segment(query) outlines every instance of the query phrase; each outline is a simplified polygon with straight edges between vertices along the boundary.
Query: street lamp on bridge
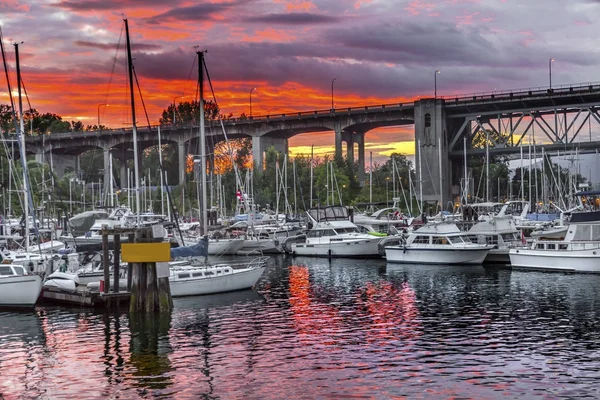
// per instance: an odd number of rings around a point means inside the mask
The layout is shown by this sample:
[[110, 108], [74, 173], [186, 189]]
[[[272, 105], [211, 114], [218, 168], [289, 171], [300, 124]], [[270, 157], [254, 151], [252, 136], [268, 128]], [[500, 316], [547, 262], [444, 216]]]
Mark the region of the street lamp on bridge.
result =
[[550, 58], [548, 63], [549, 69], [549, 88], [552, 89], [552, 64], [554, 61], [554, 59], [552, 58]]
[[252, 92], [256, 90], [256, 87], [254, 87], [250, 89], [249, 94], [249, 117], [252, 117]]
[[331, 82], [331, 109], [334, 109], [334, 83], [336, 79], [337, 78], [333, 78]]
[[100, 129], [100, 107], [103, 106], [109, 106], [109, 104], [103, 103], [99, 104], [98, 103], [97, 112], [97, 119], [98, 129]]
[[434, 99], [437, 98], [437, 75], [440, 74], [441, 71], [440, 70], [436, 70], [434, 73]]

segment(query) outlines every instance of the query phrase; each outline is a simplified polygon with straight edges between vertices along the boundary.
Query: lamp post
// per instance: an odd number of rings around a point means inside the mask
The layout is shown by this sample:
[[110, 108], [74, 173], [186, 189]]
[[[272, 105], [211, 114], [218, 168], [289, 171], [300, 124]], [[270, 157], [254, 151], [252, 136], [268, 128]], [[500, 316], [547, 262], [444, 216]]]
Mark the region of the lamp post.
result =
[[554, 61], [554, 59], [552, 58], [550, 58], [548, 63], [549, 69], [549, 88], [552, 89], [552, 64]]
[[97, 111], [98, 111], [97, 115], [97, 119], [98, 129], [100, 129], [100, 107], [103, 106], [108, 106], [108, 104], [104, 103], [100, 103], [102, 104], [98, 104]]
[[440, 74], [440, 71], [438, 70], [437, 69], [434, 73], [434, 99], [437, 98], [437, 74]]
[[256, 87], [254, 87], [250, 89], [249, 94], [249, 116], [252, 117], [252, 93], [255, 89], [256, 91]]
[[331, 82], [331, 109], [334, 109], [334, 83], [336, 79], [337, 78], [333, 78]]
[[176, 122], [176, 104], [175, 102], [177, 98], [183, 98], [187, 96], [175, 96], [173, 99], [173, 126]]

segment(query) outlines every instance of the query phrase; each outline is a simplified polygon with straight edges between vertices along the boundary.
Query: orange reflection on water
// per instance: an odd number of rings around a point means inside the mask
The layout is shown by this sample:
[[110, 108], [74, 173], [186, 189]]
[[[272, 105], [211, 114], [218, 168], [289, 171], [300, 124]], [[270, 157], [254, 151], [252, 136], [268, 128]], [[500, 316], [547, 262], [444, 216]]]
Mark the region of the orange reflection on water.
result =
[[365, 288], [358, 293], [357, 300], [359, 310], [365, 311], [370, 318], [371, 322], [369, 329], [370, 334], [366, 339], [371, 342], [382, 339], [414, 339], [421, 335], [421, 325], [417, 320], [419, 313], [416, 303], [416, 294], [407, 282], [403, 282], [399, 288], [388, 282], [368, 282]]
[[[321, 335], [333, 332], [339, 331], [341, 318], [336, 308], [326, 304], [316, 304], [311, 298], [311, 287], [308, 268], [304, 266], [290, 266], [289, 271], [289, 281], [290, 303], [293, 317], [299, 333], [306, 335]], [[329, 344], [336, 344], [338, 340], [333, 340], [331, 335], [323, 336], [322, 343]]]
[[289, 270], [289, 286], [291, 308], [296, 326], [300, 333], [313, 335], [317, 334], [334, 344], [337, 340], [331, 339], [331, 334], [343, 330], [343, 325], [361, 326], [368, 342], [383, 340], [414, 339], [421, 335], [421, 325], [418, 320], [419, 312], [416, 303], [416, 294], [406, 281], [398, 287], [389, 282], [369, 282], [356, 293], [355, 312], [349, 313], [329, 304], [323, 304], [313, 299], [318, 289], [311, 287], [308, 268], [303, 266], [291, 266]]

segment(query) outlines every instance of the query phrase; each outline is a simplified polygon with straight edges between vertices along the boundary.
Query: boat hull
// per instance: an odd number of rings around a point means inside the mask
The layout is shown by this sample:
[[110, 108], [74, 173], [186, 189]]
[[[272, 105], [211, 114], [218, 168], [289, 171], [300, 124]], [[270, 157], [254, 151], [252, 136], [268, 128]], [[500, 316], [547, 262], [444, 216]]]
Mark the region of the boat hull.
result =
[[449, 249], [440, 249], [414, 248], [399, 246], [389, 246], [385, 248], [386, 258], [388, 262], [395, 263], [428, 264], [455, 265], [459, 264], [474, 265], [481, 265], [489, 252], [489, 248], [471, 248]]
[[551, 270], [555, 271], [576, 272], [600, 273], [600, 250], [596, 249], [582, 250], [561, 250], [563, 251], [549, 250], [521, 249], [512, 249], [509, 254], [512, 267], [518, 269]]
[[245, 240], [241, 239], [219, 239], [217, 240], [209, 240], [208, 251], [208, 255], [235, 255], [239, 249], [243, 246]]
[[292, 254], [299, 256], [328, 257], [369, 258], [379, 258], [380, 256], [378, 249], [378, 245], [382, 238], [374, 238], [370, 240], [351, 240], [340, 242], [316, 243], [312, 244], [300, 243], [292, 243]]
[[38, 275], [24, 275], [20, 276], [13, 276], [5, 277], [0, 279], [0, 307], [11, 307], [26, 308], [33, 307], [39, 298], [42, 288], [42, 278]]
[[484, 260], [484, 263], [497, 264], [510, 264], [509, 249], [507, 248], [502, 248], [500, 249], [491, 249], [488, 253]]
[[170, 280], [171, 297], [177, 297], [202, 295], [226, 292], [248, 289], [254, 286], [266, 268], [265, 266], [261, 266], [242, 271], [238, 271], [232, 274], [210, 278], [204, 278], [184, 280]]

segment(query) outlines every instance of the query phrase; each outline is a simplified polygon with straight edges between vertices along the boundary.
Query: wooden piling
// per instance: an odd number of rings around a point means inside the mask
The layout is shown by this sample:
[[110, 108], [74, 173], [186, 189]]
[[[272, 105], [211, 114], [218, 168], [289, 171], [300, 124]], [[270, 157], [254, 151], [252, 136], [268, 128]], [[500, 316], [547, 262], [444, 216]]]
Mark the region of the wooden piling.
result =
[[124, 243], [121, 247], [121, 254], [123, 261], [128, 262], [131, 267], [127, 285], [131, 284], [130, 312], [160, 312], [169, 311], [172, 307], [168, 277], [158, 278], [156, 262], [168, 262], [170, 258], [170, 244], [164, 242], [162, 237], [154, 238], [152, 227], [143, 227], [130, 230], [126, 233], [133, 233], [129, 238], [129, 243]]
[[120, 255], [121, 247], [120, 238], [120, 234], [114, 235], [113, 266], [113, 292], [117, 294], [120, 290], [120, 286], [119, 282], [120, 276]]
[[104, 293], [107, 294], [109, 293], [110, 285], [110, 270], [109, 255], [108, 234], [107, 230], [103, 228], [102, 234], [102, 238], [103, 260], [104, 284]]

